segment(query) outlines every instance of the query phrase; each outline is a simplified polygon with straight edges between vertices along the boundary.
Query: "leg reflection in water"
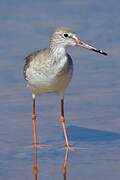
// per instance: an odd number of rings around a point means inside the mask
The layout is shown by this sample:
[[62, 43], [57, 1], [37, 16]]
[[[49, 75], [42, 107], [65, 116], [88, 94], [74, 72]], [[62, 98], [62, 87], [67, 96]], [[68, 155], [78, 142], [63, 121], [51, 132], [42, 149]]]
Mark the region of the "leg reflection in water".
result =
[[34, 149], [34, 163], [33, 168], [34, 180], [38, 180], [38, 167], [37, 154], [37, 146], [35, 146]]
[[68, 156], [69, 148], [66, 148], [64, 160], [62, 167], [63, 179], [66, 180], [67, 180], [67, 166]]
[[[38, 161], [37, 157], [38, 159], [37, 154], [37, 147], [38, 146], [34, 147], [34, 159], [33, 170], [34, 180], [38, 180]], [[64, 160], [62, 166], [62, 168], [63, 180], [67, 180], [67, 166], [68, 156], [69, 148], [66, 148]]]
[[[37, 146], [34, 146], [34, 159], [33, 170], [34, 180], [38, 180], [38, 160], [37, 157], [38, 159], [37, 152]], [[66, 148], [64, 159], [62, 166], [62, 168], [63, 180], [67, 180], [67, 166], [68, 158], [69, 148]]]

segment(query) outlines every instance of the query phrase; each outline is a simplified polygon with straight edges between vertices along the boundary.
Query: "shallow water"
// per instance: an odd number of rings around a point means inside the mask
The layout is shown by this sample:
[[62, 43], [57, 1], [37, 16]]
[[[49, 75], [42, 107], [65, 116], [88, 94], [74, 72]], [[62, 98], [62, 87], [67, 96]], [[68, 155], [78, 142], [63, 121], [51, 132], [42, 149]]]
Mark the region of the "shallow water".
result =
[[73, 1], [69, 0], [56, 2], [55, 0], [51, 1], [46, 0], [44, 2], [28, 0], [24, 1], [13, 0], [9, 1], [1, 0], [0, 5], [0, 97], [0, 113], [1, 117], [0, 126], [0, 180], [11, 180], [15, 179], [19, 180], [34, 179], [33, 166], [34, 168], [34, 154], [32, 144], [33, 138], [31, 124], [31, 94], [26, 87], [23, 78], [23, 73], [24, 57], [34, 50], [40, 49], [48, 46], [49, 36], [56, 26], [65, 25], [72, 27], [75, 30], [82, 40], [91, 44], [108, 52], [108, 57], [101, 56], [83, 49], [75, 48], [68, 49], [74, 60], [74, 76], [70, 85], [66, 92], [65, 99], [65, 111], [67, 123], [67, 130], [72, 143], [75, 147], [75, 152], [68, 152], [68, 158], [66, 166], [66, 174], [62, 168], [65, 154], [63, 133], [59, 123], [59, 96], [50, 94], [41, 96], [37, 99], [38, 127], [38, 142], [47, 145], [43, 148], [38, 148], [38, 179], [60, 180], [64, 179], [71, 180], [75, 179], [78, 180], [82, 179], [87, 180], [119, 180], [120, 174], [120, 91], [120, 83], [119, 76], [120, 78], [119, 43], [120, 45], [119, 30], [120, 25], [119, 10], [120, 2], [110, 0], [102, 1], [89, 0]]

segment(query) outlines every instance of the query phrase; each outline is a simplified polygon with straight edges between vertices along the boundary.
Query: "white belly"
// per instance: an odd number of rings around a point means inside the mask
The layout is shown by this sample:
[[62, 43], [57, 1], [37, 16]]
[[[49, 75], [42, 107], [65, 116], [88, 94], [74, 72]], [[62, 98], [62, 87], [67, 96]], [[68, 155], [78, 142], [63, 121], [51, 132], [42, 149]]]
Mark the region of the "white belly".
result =
[[[51, 93], [63, 93], [68, 85], [72, 77], [73, 70], [73, 66], [72, 61], [71, 59], [63, 59], [62, 62], [57, 63], [59, 64], [55, 64], [52, 66], [50, 65], [49, 67], [48, 65], [40, 71], [37, 71], [37, 70], [33, 68], [29, 68], [27, 73], [28, 79], [28, 85], [31, 89], [34, 94]], [[64, 64], [63, 62], [64, 60]], [[32, 65], [31, 67], [33, 67]]]

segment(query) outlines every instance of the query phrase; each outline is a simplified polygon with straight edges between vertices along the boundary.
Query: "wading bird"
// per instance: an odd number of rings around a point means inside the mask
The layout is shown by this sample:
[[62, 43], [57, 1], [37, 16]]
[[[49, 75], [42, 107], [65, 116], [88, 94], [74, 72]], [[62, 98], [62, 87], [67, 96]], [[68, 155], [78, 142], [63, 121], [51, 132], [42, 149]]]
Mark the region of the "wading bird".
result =
[[108, 54], [101, 50], [96, 49], [92, 46], [87, 44], [80, 40], [77, 36], [70, 28], [66, 27], [61, 27], [56, 29], [54, 33], [52, 35], [50, 41], [49, 48], [48, 48], [34, 52], [29, 55], [25, 58], [24, 73], [25, 80], [27, 81], [28, 86], [31, 90], [32, 94], [32, 122], [34, 138], [34, 146], [37, 146], [37, 140], [36, 123], [36, 119], [35, 100], [36, 96], [45, 93], [56, 93], [60, 94], [61, 100], [61, 115], [60, 119], [63, 129], [66, 145], [67, 148], [70, 148], [70, 144], [68, 138], [65, 125], [64, 108], [64, 93], [72, 77], [73, 71], [73, 62], [71, 57], [67, 52], [67, 48], [70, 46], [77, 46], [83, 48], [85, 48], [103, 55], [107, 55]]

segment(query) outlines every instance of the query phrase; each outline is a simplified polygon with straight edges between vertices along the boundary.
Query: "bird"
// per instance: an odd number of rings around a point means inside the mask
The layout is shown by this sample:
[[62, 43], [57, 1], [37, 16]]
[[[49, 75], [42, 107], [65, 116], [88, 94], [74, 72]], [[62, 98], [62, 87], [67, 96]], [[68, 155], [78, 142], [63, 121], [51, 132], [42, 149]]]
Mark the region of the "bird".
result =
[[61, 111], [60, 120], [63, 130], [65, 141], [66, 146], [69, 150], [71, 147], [70, 142], [67, 134], [65, 121], [64, 104], [64, 94], [72, 78], [73, 72], [73, 61], [71, 57], [68, 53], [67, 50], [69, 46], [76, 47], [85, 48], [89, 50], [106, 56], [108, 54], [107, 53], [92, 46], [82, 41], [72, 29], [68, 27], [63, 26], [56, 28], [56, 29], [52, 34], [50, 38], [49, 47], [44, 49], [38, 50], [29, 54], [25, 59], [24, 70], [24, 77], [27, 82], [27, 86], [30, 88], [32, 95], [32, 116], [33, 138], [33, 143], [35, 148], [37, 145], [37, 138], [36, 117], [36, 97], [42, 94], [51, 93], [55, 93], [59, 95], [60, 95], [60, 103]]

